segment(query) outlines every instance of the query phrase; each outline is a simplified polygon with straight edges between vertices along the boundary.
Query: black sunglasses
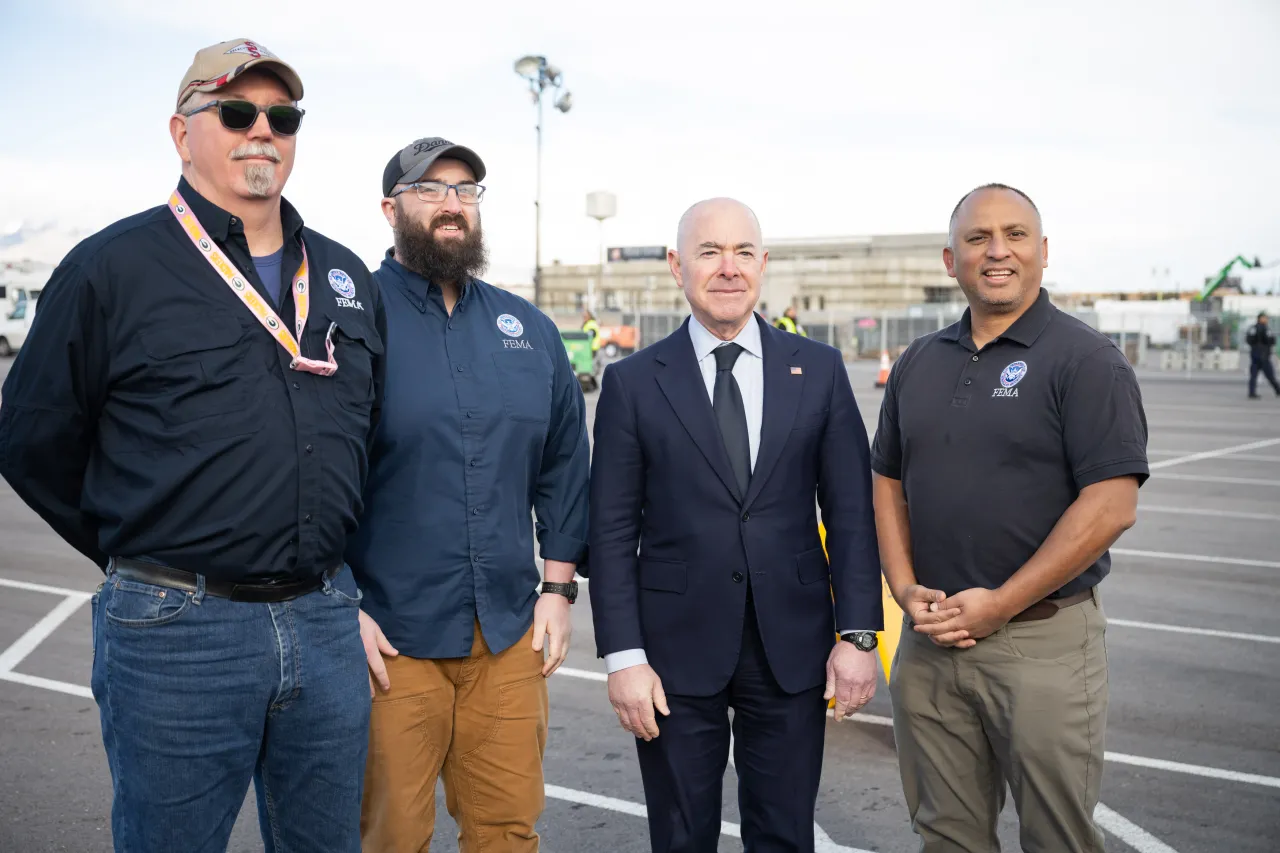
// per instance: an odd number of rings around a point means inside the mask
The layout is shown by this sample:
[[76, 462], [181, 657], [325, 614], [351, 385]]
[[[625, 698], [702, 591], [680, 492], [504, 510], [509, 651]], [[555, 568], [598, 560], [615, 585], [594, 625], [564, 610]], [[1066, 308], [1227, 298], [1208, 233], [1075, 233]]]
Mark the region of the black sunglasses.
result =
[[243, 100], [213, 100], [186, 114], [190, 116], [216, 107], [223, 126], [232, 131], [245, 131], [253, 126], [260, 112], [266, 113], [270, 127], [274, 133], [283, 136], [294, 136], [299, 130], [305, 110], [289, 105], [276, 105], [261, 107], [251, 102]]

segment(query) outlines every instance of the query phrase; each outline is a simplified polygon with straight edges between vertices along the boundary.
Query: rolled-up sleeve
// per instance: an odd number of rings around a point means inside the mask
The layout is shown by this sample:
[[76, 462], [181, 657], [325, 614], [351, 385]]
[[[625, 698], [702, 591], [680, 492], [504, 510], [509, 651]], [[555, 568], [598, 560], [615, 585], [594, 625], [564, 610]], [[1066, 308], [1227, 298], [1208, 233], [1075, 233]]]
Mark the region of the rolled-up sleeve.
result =
[[554, 363], [553, 398], [550, 425], [544, 448], [536, 490], [534, 507], [537, 520], [536, 532], [542, 558], [576, 564], [584, 578], [588, 571], [586, 567], [589, 502], [590, 446], [587, 432], [585, 399], [556, 328], [548, 320], [547, 347]]
[[0, 407], [0, 474], [21, 498], [69, 544], [104, 569], [108, 559], [99, 548], [96, 522], [81, 510], [81, 496], [107, 384], [106, 316], [87, 275], [79, 265], [65, 262], [56, 269], [37, 302], [34, 323], [4, 383]]
[[1077, 489], [1119, 476], [1134, 475], [1141, 486], [1149, 476], [1147, 453], [1148, 430], [1138, 382], [1127, 360], [1116, 346], [1105, 345], [1081, 360], [1071, 376], [1062, 409], [1063, 441]]

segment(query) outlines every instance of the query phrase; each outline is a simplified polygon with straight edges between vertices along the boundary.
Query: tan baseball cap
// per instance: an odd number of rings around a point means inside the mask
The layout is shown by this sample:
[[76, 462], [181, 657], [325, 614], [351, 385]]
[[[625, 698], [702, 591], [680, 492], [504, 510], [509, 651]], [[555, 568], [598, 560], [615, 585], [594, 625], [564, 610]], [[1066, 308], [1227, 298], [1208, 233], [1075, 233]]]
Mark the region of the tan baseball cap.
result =
[[243, 38], [227, 41], [201, 49], [196, 53], [192, 63], [182, 79], [177, 98], [177, 110], [195, 92], [212, 92], [226, 85], [250, 68], [261, 66], [266, 67], [282, 79], [295, 102], [303, 97], [303, 88], [300, 78], [294, 69], [258, 42]]

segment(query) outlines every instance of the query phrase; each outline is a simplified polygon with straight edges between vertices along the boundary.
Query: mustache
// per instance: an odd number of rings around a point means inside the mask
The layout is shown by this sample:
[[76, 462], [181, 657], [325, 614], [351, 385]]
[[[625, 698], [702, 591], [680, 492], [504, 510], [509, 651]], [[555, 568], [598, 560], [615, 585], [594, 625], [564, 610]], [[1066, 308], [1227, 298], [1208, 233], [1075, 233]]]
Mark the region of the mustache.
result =
[[432, 219], [428, 227], [428, 231], [433, 231], [437, 228], [447, 225], [454, 225], [464, 232], [469, 232], [469, 226], [465, 216], [460, 214], [444, 213], [440, 213]]
[[272, 143], [256, 141], [244, 143], [232, 151], [230, 156], [232, 160], [241, 160], [253, 157], [265, 157], [276, 163], [280, 163], [282, 158], [278, 150]]

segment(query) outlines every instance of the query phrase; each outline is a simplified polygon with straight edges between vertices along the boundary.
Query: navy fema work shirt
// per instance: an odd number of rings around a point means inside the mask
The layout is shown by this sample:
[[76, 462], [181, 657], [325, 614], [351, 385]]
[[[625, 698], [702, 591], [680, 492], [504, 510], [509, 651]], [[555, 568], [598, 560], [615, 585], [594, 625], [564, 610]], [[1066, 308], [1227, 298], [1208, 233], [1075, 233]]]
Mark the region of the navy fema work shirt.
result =
[[[872, 450], [872, 469], [902, 483], [908, 507], [913, 565], [918, 583], [951, 595], [969, 588], [999, 588], [1037, 552], [1061, 517], [1086, 487], [1110, 478], [1134, 475], [1141, 486], [1148, 479], [1147, 425], [1138, 382], [1126, 358], [1109, 338], [1054, 307], [1042, 288], [1034, 304], [1000, 336], [979, 350], [972, 339], [968, 309], [958, 323], [914, 341], [896, 362], [889, 376]], [[1111, 559], [1106, 552], [1084, 572], [1049, 597], [1066, 597], [1093, 587], [1109, 573]]]
[[[378, 416], [383, 360], [381, 299], [365, 266], [351, 251], [305, 226], [296, 209], [281, 200], [284, 246], [279, 275], [291, 278], [300, 265], [303, 240], [309, 259], [311, 308], [301, 344], [304, 356], [324, 359], [326, 334], [333, 323], [337, 372], [329, 378], [289, 369], [290, 355], [272, 338], [190, 240], [165, 204], [120, 221], [78, 244], [60, 263], [43, 291], [34, 325], [3, 386], [0, 413], [0, 472], [20, 497], [71, 545], [103, 569], [111, 556], [148, 560], [222, 580], [251, 580], [266, 577], [312, 577], [342, 564], [347, 536], [355, 529], [367, 467], [366, 445]], [[258, 292], [266, 295], [238, 218], [202, 197], [183, 179], [178, 189], [208, 233]], [[285, 284], [277, 312], [291, 332], [295, 329], [291, 289]]]
[[528, 301], [477, 279], [467, 284], [450, 317], [440, 288], [395, 261], [390, 252], [374, 275], [386, 300], [388, 372], [381, 421], [373, 440], [365, 513], [347, 556], [364, 597], [362, 605], [401, 654], [425, 659], [466, 657], [471, 653], [477, 619], [487, 646], [496, 654], [520, 640], [530, 626], [540, 578], [534, 558], [534, 512], [541, 557], [584, 566], [588, 518], [589, 447], [583, 396], [555, 324]]

